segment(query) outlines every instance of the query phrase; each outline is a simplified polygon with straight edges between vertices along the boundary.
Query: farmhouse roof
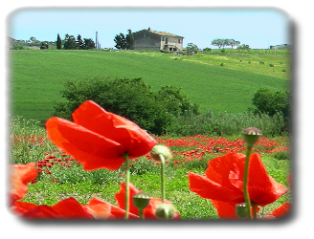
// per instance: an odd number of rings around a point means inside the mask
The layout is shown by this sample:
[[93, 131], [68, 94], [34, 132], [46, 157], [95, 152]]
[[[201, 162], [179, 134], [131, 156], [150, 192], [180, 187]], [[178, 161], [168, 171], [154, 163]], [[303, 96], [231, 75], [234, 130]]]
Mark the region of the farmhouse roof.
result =
[[170, 33], [162, 31], [158, 31], [152, 30], [150, 28], [147, 30], [148, 29], [144, 29], [140, 31], [137, 32], [145, 31], [149, 31], [155, 34], [163, 36], [168, 36], [177, 37], [184, 38], [181, 36]]

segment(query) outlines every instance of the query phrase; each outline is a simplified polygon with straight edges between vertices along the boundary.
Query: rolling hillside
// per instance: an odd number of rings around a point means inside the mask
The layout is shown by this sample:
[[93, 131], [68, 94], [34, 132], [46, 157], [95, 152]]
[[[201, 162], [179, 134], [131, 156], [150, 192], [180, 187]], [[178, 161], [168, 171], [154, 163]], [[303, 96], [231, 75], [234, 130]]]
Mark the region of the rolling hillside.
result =
[[[65, 80], [80, 80], [93, 77], [128, 78], [140, 77], [155, 90], [159, 90], [162, 85], [173, 85], [182, 87], [182, 91], [188, 95], [193, 102], [201, 104], [201, 110], [211, 109], [216, 112], [225, 111], [233, 113], [244, 112], [247, 108], [252, 106], [251, 100], [255, 92], [261, 87], [268, 87], [275, 90], [288, 90], [290, 85], [289, 74], [290, 60], [288, 55], [275, 55], [255, 54], [251, 55], [239, 54], [207, 54], [199, 54], [192, 56], [178, 56], [156, 52], [141, 52], [125, 51], [115, 52], [93, 51], [64, 51], [50, 50], [46, 51], [32, 50], [10, 51], [10, 96], [12, 115], [19, 115], [25, 118], [31, 118], [44, 121], [52, 115], [54, 103], [65, 100], [60, 95]], [[270, 62], [275, 67], [269, 67]], [[261, 60], [265, 64], [260, 64]], [[220, 66], [222, 62], [224, 66]]]

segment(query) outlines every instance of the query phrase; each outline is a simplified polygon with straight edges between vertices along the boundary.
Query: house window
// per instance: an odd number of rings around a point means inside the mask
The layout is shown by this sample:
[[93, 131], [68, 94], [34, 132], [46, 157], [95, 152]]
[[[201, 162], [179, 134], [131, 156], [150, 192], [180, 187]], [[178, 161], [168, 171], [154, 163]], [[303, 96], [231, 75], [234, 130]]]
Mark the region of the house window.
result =
[[165, 38], [165, 44], [168, 44], [168, 38]]
[[180, 44], [181, 43], [181, 39], [178, 39], [178, 43]]
[[161, 37], [161, 41], [164, 41], [164, 37]]

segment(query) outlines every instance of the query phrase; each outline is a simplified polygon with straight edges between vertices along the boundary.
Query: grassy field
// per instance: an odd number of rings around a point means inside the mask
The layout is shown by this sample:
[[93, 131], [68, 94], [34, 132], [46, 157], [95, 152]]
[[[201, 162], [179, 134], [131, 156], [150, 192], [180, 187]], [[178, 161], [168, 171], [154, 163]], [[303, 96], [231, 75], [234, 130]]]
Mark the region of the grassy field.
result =
[[145, 52], [123, 51], [115, 52], [93, 51], [64, 51], [50, 50], [46, 51], [34, 50], [10, 51], [10, 89], [12, 115], [20, 115], [27, 119], [33, 119], [45, 121], [52, 115], [54, 103], [63, 101], [60, 94], [66, 80], [81, 80], [93, 77], [127, 78], [140, 77], [155, 90], [159, 90], [162, 85], [173, 85], [181, 87], [183, 92], [187, 94], [194, 103], [199, 103], [202, 110], [211, 109], [215, 112], [223, 112], [238, 113], [246, 111], [248, 107], [252, 106], [252, 99], [255, 92], [261, 87], [268, 87], [274, 90], [288, 90], [290, 85], [290, 55], [285, 53], [279, 54], [266, 54], [262, 53], [248, 54], [244, 53], [232, 54], [227, 53], [203, 54], [197, 54], [193, 56], [179, 56], [171, 54], [164, 54], [157, 52]]

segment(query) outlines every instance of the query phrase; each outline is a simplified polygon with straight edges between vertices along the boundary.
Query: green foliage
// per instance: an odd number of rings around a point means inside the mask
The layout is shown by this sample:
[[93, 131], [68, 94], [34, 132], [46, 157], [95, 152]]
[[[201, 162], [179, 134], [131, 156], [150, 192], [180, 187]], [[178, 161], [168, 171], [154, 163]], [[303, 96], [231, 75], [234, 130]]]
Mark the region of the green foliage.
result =
[[77, 38], [76, 42], [78, 49], [84, 49], [85, 48], [84, 43], [80, 34], [77, 36]]
[[12, 45], [11, 43], [10, 49], [13, 50], [24, 50], [25, 49], [24, 45], [23, 45], [19, 43], [13, 43]]
[[250, 49], [249, 45], [242, 44], [242, 45], [237, 47], [238, 50], [242, 50], [240, 49], [246, 50], [250, 50]]
[[273, 91], [268, 88], [264, 87], [265, 88], [261, 88], [254, 94], [254, 98], [252, 99], [253, 103], [253, 105], [257, 108], [253, 109], [249, 109], [253, 112], [256, 113], [262, 113], [270, 115], [268, 116], [273, 116], [278, 113], [282, 113], [283, 114], [285, 118], [289, 118], [290, 114], [290, 95], [288, 91]]
[[191, 43], [188, 43], [186, 49], [186, 50], [188, 54], [188, 55], [192, 55], [197, 53], [198, 52], [198, 48], [195, 44]]
[[224, 44], [224, 39], [214, 39], [213, 41], [212, 39], [211, 45], [218, 46], [220, 50], [221, 46], [225, 45]]
[[49, 48], [48, 43], [49, 42], [43, 41], [41, 44], [41, 45], [40, 49], [43, 50], [48, 49]]
[[70, 35], [66, 34], [65, 36], [64, 45], [64, 49], [68, 49], [66, 50], [73, 49], [77, 49], [78, 47], [77, 43], [74, 36], [72, 35]]
[[119, 49], [123, 49], [122, 50], [127, 48], [127, 41], [123, 33], [119, 33], [121, 34], [117, 34], [114, 39], [115, 44], [116, 42], [115, 48]]
[[203, 49], [203, 52], [209, 52], [213, 49], [207, 47]]
[[60, 36], [58, 33], [57, 38], [57, 43], [56, 41], [57, 48], [59, 51], [62, 47], [62, 41]]
[[202, 135], [229, 136], [236, 135], [244, 129], [253, 125], [258, 128], [263, 129], [263, 135], [267, 137], [271, 137], [279, 135], [284, 135], [288, 134], [288, 130], [286, 126], [286, 122], [284, 116], [281, 114], [277, 114], [272, 117], [266, 114], [262, 114], [256, 115], [252, 112], [238, 113], [230, 113], [224, 112], [216, 113], [209, 110], [208, 111], [199, 115], [195, 116], [185, 116], [177, 117], [174, 123], [168, 128], [167, 133], [168, 135], [179, 136], [193, 136], [198, 134]]
[[133, 50], [134, 48], [134, 38], [131, 30], [129, 28], [128, 33], [126, 36], [126, 40], [127, 44], [126, 48], [130, 50]]
[[274, 67], [274, 64], [269, 64], [270, 67]]
[[114, 79], [116, 80], [93, 78], [82, 81], [66, 81], [65, 88], [61, 94], [68, 101], [60, 103], [55, 106], [55, 115], [64, 118], [71, 119], [71, 115], [76, 108], [86, 100], [93, 100], [108, 111], [125, 117], [131, 120], [150, 132], [159, 135], [165, 133], [166, 129], [173, 122], [175, 116], [193, 114], [199, 114], [199, 106], [191, 103], [187, 96], [181, 93], [180, 89], [174, 86], [165, 86], [156, 93], [150, 90], [150, 86], [146, 85], [141, 78], [127, 79]]

